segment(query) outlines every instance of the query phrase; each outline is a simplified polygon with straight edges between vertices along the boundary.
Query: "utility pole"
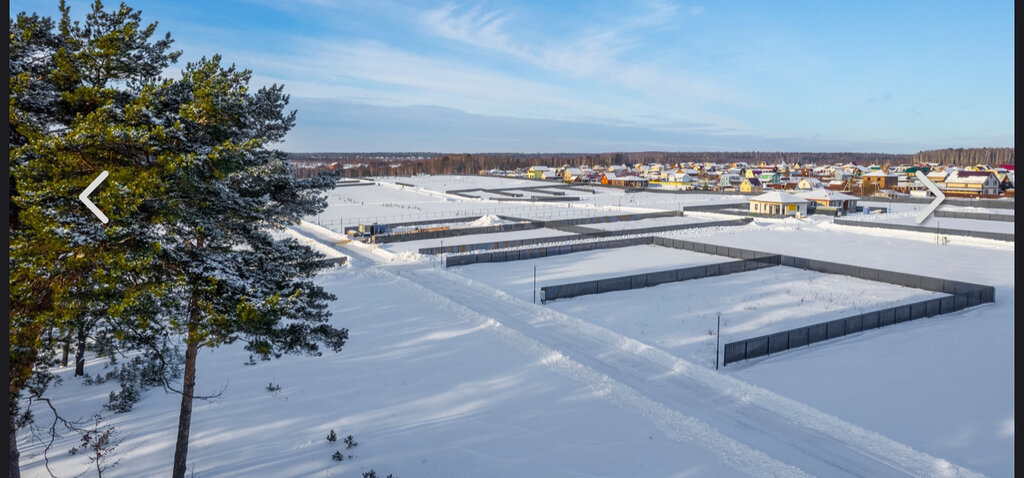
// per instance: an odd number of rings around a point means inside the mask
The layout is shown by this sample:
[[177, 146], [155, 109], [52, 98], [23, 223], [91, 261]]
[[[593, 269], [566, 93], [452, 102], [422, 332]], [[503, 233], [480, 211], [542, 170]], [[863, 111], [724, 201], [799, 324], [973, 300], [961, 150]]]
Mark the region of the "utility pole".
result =
[[536, 298], [537, 294], [536, 287], [536, 265], [534, 266], [533, 281], [533, 301], [536, 305]]
[[717, 319], [718, 325], [716, 335], [716, 356], [715, 360], [716, 370], [720, 369], [719, 368], [719, 360], [720, 338], [720, 330], [721, 322], [720, 313], [717, 313]]

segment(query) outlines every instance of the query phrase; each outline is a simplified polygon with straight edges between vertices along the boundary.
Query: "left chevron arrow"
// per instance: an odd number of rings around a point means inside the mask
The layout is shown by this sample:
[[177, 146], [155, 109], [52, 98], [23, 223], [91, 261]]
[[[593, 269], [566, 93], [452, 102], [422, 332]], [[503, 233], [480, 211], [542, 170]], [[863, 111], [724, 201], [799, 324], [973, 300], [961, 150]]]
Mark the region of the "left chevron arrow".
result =
[[102, 171], [90, 184], [87, 188], [80, 193], [79, 198], [94, 215], [96, 215], [103, 224], [107, 224], [109, 220], [108, 218], [88, 197], [107, 177], [109, 175], [108, 171]]

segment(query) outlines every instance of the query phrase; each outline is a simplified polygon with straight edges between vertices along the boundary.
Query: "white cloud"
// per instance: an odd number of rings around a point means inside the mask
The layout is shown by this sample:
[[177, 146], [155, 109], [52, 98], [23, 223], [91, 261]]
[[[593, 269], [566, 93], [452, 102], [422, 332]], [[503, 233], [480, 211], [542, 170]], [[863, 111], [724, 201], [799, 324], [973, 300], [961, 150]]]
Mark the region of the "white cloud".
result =
[[[669, 50], [666, 45], [648, 45], [650, 29], [659, 26], [671, 26], [678, 22], [676, 4], [664, 1], [648, 1], [641, 4], [641, 10], [620, 18], [613, 24], [581, 24], [569, 33], [533, 38], [521, 32], [528, 30], [510, 25], [511, 15], [498, 10], [485, 11], [478, 5], [463, 10], [449, 5], [423, 13], [421, 23], [430, 34], [490, 51], [509, 55], [543, 69], [569, 77], [621, 87], [649, 98], [655, 98], [675, 104], [685, 103], [690, 106], [709, 103], [739, 104], [751, 99], [734, 91], [727, 90], [720, 83], [686, 70], [682, 65], [665, 64], [668, 60], [656, 52]], [[644, 56], [635, 53], [642, 48], [649, 52]], [[701, 11], [690, 10], [691, 16], [701, 12], [702, 6]]]

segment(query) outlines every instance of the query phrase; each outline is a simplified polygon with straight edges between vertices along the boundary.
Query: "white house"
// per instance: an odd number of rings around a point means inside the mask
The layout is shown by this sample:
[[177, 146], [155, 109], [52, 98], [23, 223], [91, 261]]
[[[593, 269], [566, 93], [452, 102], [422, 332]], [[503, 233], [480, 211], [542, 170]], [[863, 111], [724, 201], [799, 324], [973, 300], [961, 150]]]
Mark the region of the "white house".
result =
[[793, 216], [806, 216], [808, 203], [805, 199], [780, 191], [772, 191], [749, 199], [751, 213], [780, 217]]

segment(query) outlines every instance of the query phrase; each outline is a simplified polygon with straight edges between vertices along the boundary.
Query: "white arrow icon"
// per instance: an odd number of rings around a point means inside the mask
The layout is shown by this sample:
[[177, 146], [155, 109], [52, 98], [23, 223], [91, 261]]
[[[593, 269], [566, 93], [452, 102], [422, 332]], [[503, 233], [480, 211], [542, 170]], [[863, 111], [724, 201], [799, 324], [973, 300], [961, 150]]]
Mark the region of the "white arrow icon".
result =
[[80, 193], [79, 198], [94, 215], [96, 215], [103, 224], [107, 224], [109, 220], [107, 217], [93, 202], [88, 199], [88, 197], [106, 178], [109, 174], [108, 171], [102, 171], [99, 176], [97, 176], [87, 188]]
[[945, 196], [937, 186], [929, 180], [927, 178], [920, 170], [916, 171], [916, 176], [935, 196], [935, 200], [928, 205], [916, 218], [916, 223], [919, 224], [926, 220], [931, 213], [936, 209], [945, 198]]

